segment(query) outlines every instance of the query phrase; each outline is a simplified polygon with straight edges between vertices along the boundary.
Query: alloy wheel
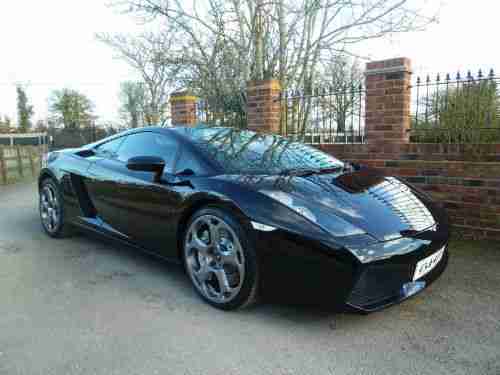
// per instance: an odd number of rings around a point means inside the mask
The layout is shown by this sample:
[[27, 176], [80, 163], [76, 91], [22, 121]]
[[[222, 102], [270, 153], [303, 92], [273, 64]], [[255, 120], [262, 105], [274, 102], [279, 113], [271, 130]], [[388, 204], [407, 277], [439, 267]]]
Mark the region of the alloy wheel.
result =
[[245, 276], [245, 265], [244, 252], [237, 236], [232, 228], [224, 221], [218, 217], [211, 215], [202, 215], [191, 224], [187, 231], [184, 248], [187, 272], [198, 291], [209, 300], [216, 303], [226, 303], [234, 299], [241, 289]]
[[60, 222], [60, 204], [58, 200], [57, 195], [53, 187], [49, 185], [45, 185], [42, 189], [40, 193], [40, 214], [42, 222], [45, 228], [48, 232], [52, 233], [56, 232]]

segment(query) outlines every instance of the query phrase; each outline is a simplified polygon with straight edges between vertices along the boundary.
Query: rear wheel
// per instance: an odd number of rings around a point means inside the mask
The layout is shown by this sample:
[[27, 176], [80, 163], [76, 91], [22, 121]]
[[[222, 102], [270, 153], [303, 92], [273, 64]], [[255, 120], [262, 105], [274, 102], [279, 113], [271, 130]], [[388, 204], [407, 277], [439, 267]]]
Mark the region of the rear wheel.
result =
[[68, 236], [72, 234], [72, 229], [69, 224], [65, 222], [63, 200], [57, 184], [52, 179], [48, 178], [42, 181], [39, 191], [39, 210], [42, 226], [48, 235], [55, 238], [59, 238]]
[[186, 270], [196, 290], [206, 302], [218, 308], [228, 310], [249, 306], [256, 301], [258, 285], [258, 268], [256, 255], [240, 223], [229, 212], [213, 207], [200, 210], [192, 217], [188, 224], [184, 239], [183, 258]]

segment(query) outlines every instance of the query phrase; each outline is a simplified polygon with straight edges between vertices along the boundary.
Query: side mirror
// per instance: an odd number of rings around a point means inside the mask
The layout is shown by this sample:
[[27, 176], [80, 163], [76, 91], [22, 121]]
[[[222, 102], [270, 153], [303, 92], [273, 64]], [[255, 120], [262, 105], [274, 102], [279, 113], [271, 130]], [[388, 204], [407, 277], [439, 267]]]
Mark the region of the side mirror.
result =
[[350, 164], [356, 172], [357, 171], [358, 171], [362, 169], [365, 169], [366, 167], [360, 164], [356, 163], [350, 163]]
[[165, 167], [165, 162], [162, 158], [153, 156], [139, 156], [131, 158], [127, 161], [127, 167], [129, 170], [145, 172], [151, 172], [155, 173], [154, 182], [159, 183]]

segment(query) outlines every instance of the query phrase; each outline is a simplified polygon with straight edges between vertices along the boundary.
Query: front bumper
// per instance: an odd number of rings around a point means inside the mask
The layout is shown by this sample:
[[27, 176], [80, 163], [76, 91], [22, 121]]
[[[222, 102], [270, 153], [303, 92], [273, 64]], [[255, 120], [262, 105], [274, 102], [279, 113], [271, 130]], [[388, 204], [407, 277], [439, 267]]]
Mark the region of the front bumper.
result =
[[435, 241], [414, 239], [415, 251], [399, 253], [390, 257], [362, 264], [348, 249], [335, 249], [326, 244], [316, 241], [308, 240], [303, 237], [279, 230], [267, 232], [255, 231], [255, 242], [261, 269], [261, 293], [272, 300], [281, 302], [333, 307], [343, 309], [347, 305], [358, 311], [369, 312], [378, 310], [406, 299], [424, 289], [440, 276], [446, 267], [449, 251], [446, 247], [442, 258], [433, 270], [420, 279], [418, 284], [411, 284], [416, 265], [421, 260], [433, 254], [447, 244], [448, 237], [444, 236]]
[[362, 266], [358, 272], [357, 279], [351, 292], [346, 302], [349, 306], [359, 311], [366, 312], [372, 312], [400, 302], [418, 293], [423, 290], [438, 278], [444, 271], [447, 265], [449, 256], [447, 245], [441, 259], [430, 272], [415, 281], [412, 280], [417, 263], [421, 260], [439, 250], [443, 246], [430, 245], [426, 251], [407, 254], [400, 257], [394, 257], [390, 259], [369, 264]]

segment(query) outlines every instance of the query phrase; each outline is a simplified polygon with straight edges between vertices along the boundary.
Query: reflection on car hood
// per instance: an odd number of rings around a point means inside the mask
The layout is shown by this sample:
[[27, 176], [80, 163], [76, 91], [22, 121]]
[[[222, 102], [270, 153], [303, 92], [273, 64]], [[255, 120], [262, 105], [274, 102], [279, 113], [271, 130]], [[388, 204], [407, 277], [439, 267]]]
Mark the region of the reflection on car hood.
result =
[[318, 174], [306, 177], [290, 176], [226, 176], [250, 188], [263, 193], [281, 202], [328, 231], [329, 223], [333, 215], [337, 216], [357, 227], [381, 241], [386, 241], [402, 237], [402, 233], [417, 233], [434, 226], [436, 222], [428, 203], [421, 199], [406, 185], [396, 178], [381, 176], [368, 169], [342, 174]]

